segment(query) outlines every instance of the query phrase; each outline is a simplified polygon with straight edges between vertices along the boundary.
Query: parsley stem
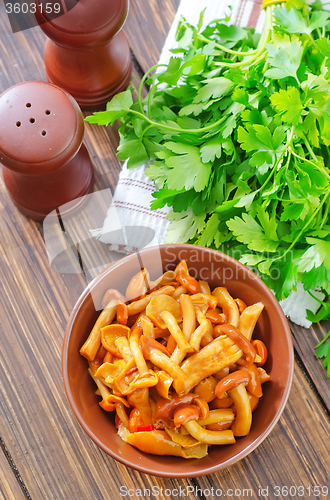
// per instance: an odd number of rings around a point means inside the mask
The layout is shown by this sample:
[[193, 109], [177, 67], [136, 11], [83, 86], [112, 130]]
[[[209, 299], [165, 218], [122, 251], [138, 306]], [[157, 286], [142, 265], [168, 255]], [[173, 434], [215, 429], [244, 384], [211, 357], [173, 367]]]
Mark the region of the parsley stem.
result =
[[302, 134], [302, 136], [304, 140], [306, 146], [310, 154], [316, 163], [318, 161], [316, 156], [314, 152], [309, 143], [309, 142], [304, 134]]
[[144, 129], [143, 130], [141, 133], [140, 138], [141, 140], [145, 134], [149, 129], [153, 128], [153, 125], [149, 125]]
[[326, 205], [324, 213], [320, 223], [319, 229], [322, 229], [324, 224], [325, 224], [329, 216], [330, 203], [330, 199], [328, 199]]
[[167, 125], [160, 123], [154, 121], [149, 118], [143, 113], [130, 109], [130, 113], [134, 114], [149, 123], [153, 126], [167, 130], [173, 131], [179, 133], [194, 133], [198, 134], [199, 133], [203, 133], [213, 129], [222, 123], [226, 120], [228, 116], [224, 115], [221, 119], [207, 126], [199, 128], [192, 129], [188, 129], [178, 128]]
[[151, 104], [154, 91], [155, 87], [153, 86], [152, 86], [149, 91], [148, 94], [148, 117], [150, 118], [152, 117]]
[[[218, 43], [215, 43], [215, 47], [223, 51], [234, 55], [243, 56], [248, 56], [253, 54], [257, 52], [259, 49], [257, 48], [247, 52], [234, 50], [228, 48]], [[200, 34], [197, 34], [197, 36], [200, 40], [206, 42], [206, 43], [210, 43], [214, 40], [207, 38]]]
[[[143, 108], [142, 99], [142, 89], [146, 79], [151, 72], [159, 67], [167, 67], [167, 64], [158, 64], [153, 66], [146, 72], [141, 80], [138, 91], [138, 100], [141, 112], [130, 109], [130, 112], [138, 116], [149, 123], [153, 126], [167, 130], [178, 132], [193, 133], [201, 133], [206, 131], [211, 130], [222, 123], [227, 117], [225, 116], [216, 122], [208, 126], [196, 129], [185, 129], [172, 127], [167, 125], [156, 122], [150, 119], [145, 113]], [[148, 112], [150, 116], [150, 99], [148, 99]], [[150, 96], [150, 90], [149, 92], [149, 98]]]
[[214, 65], [220, 67], [240, 67], [248, 65], [254, 61], [262, 54], [264, 49], [260, 50], [258, 50], [258, 52], [252, 57], [248, 59], [238, 62], [234, 62], [229, 64], [222, 61], [220, 62], [214, 62]]
[[[323, 340], [319, 341], [321, 342], [319, 343], [314, 347], [316, 348], [320, 347], [330, 336], [330, 329], [329, 331], [326, 336], [325, 336]], [[323, 301], [321, 301], [314, 296], [311, 292], [309, 292], [312, 297], [322, 304], [323, 304]]]
[[292, 154], [297, 158], [303, 161], [312, 165], [327, 177], [328, 180], [330, 180], [330, 175], [322, 168], [316, 163], [306, 158], [299, 155], [293, 151], [292, 150]]
[[291, 145], [293, 136], [293, 127], [288, 135], [288, 137], [287, 142], [276, 162], [269, 175], [265, 181], [262, 185], [257, 191], [262, 191], [263, 189], [268, 183], [272, 177], [284, 155], [285, 152], [289, 149], [290, 152], [289, 146]]
[[315, 297], [311, 291], [312, 290], [308, 290], [309, 295], [313, 298], [318, 302], [321, 304], [323, 304], [323, 301], [316, 297]]
[[294, 240], [281, 256], [274, 258], [273, 261], [275, 261], [281, 259], [293, 248], [309, 225], [316, 216], [323, 206], [327, 199], [330, 194], [330, 192], [328, 192], [320, 203], [317, 209], [316, 210], [308, 220], [304, 226], [297, 235]]
[[138, 90], [138, 100], [140, 108], [142, 114], [144, 114], [144, 112], [142, 102], [142, 89], [145, 82], [147, 78], [151, 72], [159, 67], [165, 67], [168, 65], [164, 64], [157, 64], [153, 66], [144, 74], [144, 75], [141, 80]]
[[272, 8], [267, 6], [266, 13], [266, 19], [264, 29], [258, 45], [257, 50], [252, 57], [242, 61], [234, 63], [229, 64], [224, 62], [214, 62], [214, 65], [222, 67], [224, 66], [235, 67], [239, 67], [249, 65], [257, 59], [264, 53], [265, 49], [270, 37], [272, 29]]

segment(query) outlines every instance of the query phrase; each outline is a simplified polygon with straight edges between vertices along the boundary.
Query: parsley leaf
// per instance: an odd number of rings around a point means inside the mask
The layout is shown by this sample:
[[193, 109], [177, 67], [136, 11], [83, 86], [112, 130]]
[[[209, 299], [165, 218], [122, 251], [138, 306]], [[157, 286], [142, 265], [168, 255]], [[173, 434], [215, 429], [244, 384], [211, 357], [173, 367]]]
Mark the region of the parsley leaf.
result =
[[210, 163], [204, 163], [201, 158], [199, 150], [197, 147], [188, 145], [183, 143], [167, 142], [163, 145], [169, 150], [177, 155], [172, 155], [165, 159], [165, 163], [169, 168], [167, 179], [167, 185], [169, 189], [189, 189], [193, 188], [198, 192], [205, 188], [209, 180], [211, 172], [211, 167]]
[[283, 209], [280, 219], [282, 221], [290, 221], [299, 218], [304, 208], [305, 204], [304, 202], [296, 202], [292, 203], [288, 202], [288, 203]]
[[172, 212], [169, 213], [167, 217], [172, 221], [168, 229], [167, 233], [165, 237], [164, 243], [178, 243], [186, 241], [193, 239], [197, 232], [201, 232], [201, 231], [205, 226], [205, 214], [202, 214], [196, 217], [190, 208], [186, 211], [182, 212], [179, 214]]
[[288, 87], [287, 91], [282, 89], [280, 91], [275, 93], [270, 96], [270, 100], [275, 107], [277, 111], [281, 114], [283, 120], [287, 123], [292, 125], [296, 125], [301, 122], [302, 114], [304, 107], [301, 102], [300, 93], [298, 89], [294, 87]]
[[257, 167], [260, 173], [263, 174], [273, 165], [278, 154], [283, 147], [283, 142], [285, 138], [285, 133], [283, 127], [277, 127], [272, 136], [270, 129], [264, 125], [254, 124], [246, 124], [246, 129], [240, 126], [238, 129], [238, 141], [243, 149], [248, 152], [258, 150], [250, 158], [249, 162], [251, 166]]
[[237, 239], [239, 241], [246, 244], [249, 249], [261, 252], [275, 252], [279, 244], [278, 239], [274, 240], [272, 238], [274, 234], [272, 229], [267, 235], [264, 228], [257, 223], [251, 215], [244, 213], [241, 218], [237, 216], [227, 221], [227, 226]]
[[198, 245], [209, 247], [211, 246], [218, 232], [220, 222], [218, 214], [214, 213], [213, 213], [207, 222], [204, 230], [202, 234], [197, 240]]
[[323, 240], [314, 238], [306, 238], [306, 242], [310, 245], [309, 247], [302, 256], [298, 267], [300, 272], [306, 271], [310, 271], [314, 267], [319, 267], [323, 263], [326, 269], [330, 272], [330, 241]]
[[328, 12], [320, 11], [314, 12], [311, 17], [309, 24], [299, 10], [294, 6], [289, 11], [284, 7], [279, 7], [275, 12], [275, 16], [276, 20], [284, 30], [288, 33], [296, 33], [300, 34], [304, 33], [310, 35], [313, 30], [326, 26], [328, 19], [330, 15]]
[[[330, 341], [328, 340], [330, 336], [330, 331], [329, 331], [323, 340], [315, 346], [316, 352], [316, 358], [320, 358], [324, 357], [323, 365], [327, 370], [327, 374], [330, 378]], [[329, 307], [329, 311], [330, 313], [330, 309]]]
[[265, 73], [265, 76], [275, 79], [282, 79], [291, 76], [297, 79], [297, 71], [300, 65], [303, 52], [303, 48], [299, 39], [293, 36], [291, 41], [290, 36], [286, 35], [283, 37], [274, 37], [273, 41], [267, 44], [267, 61], [270, 67]]
[[127, 164], [128, 168], [134, 168], [141, 165], [145, 164], [149, 160], [149, 156], [143, 143], [140, 139], [132, 139], [128, 136], [126, 141], [122, 141], [118, 148], [118, 159], [123, 160], [129, 159]]
[[205, 143], [200, 150], [201, 156], [203, 163], [207, 163], [221, 157], [222, 149], [222, 145], [220, 140], [219, 137], [216, 137], [211, 139], [206, 142]]
[[211, 97], [218, 98], [228, 94], [233, 87], [234, 87], [234, 83], [230, 80], [224, 77], [216, 77], [218, 78], [207, 79], [203, 81], [204, 85], [199, 89], [195, 98], [193, 102], [198, 103], [208, 101]]
[[129, 89], [125, 91], [118, 94], [107, 104], [106, 111], [97, 112], [90, 116], [86, 117], [86, 121], [90, 123], [96, 123], [100, 125], [107, 125], [111, 122], [111, 125], [118, 119], [126, 115], [129, 111], [133, 103], [132, 94], [132, 90]]

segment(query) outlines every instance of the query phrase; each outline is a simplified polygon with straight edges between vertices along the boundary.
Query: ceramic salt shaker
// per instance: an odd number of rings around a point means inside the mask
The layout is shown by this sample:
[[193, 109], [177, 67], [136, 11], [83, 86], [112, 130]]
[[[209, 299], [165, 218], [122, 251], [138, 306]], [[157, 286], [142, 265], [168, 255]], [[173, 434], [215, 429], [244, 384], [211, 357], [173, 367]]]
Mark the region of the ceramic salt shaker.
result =
[[0, 162], [3, 166], [4, 181], [13, 202], [23, 214], [35, 220], [41, 221], [52, 211], [73, 200], [78, 199], [76, 203], [69, 204], [72, 210], [82, 202], [82, 197], [92, 191], [94, 179], [92, 166], [87, 149], [82, 143], [84, 134], [84, 121], [80, 108], [72, 96], [62, 89], [52, 84], [38, 81], [17, 84], [0, 95]]
[[41, 10], [41, 4], [36, 3], [37, 9], [36, 17], [41, 28], [48, 37], [45, 45], [44, 56], [46, 71], [49, 81], [67, 90], [77, 101], [83, 110], [94, 110], [99, 109], [117, 93], [123, 91], [128, 85], [130, 80], [132, 63], [130, 49], [126, 36], [121, 29], [126, 19], [128, 11], [128, 0], [79, 0], [75, 6], [63, 15], [52, 19], [52, 14], [47, 14], [46, 9]]

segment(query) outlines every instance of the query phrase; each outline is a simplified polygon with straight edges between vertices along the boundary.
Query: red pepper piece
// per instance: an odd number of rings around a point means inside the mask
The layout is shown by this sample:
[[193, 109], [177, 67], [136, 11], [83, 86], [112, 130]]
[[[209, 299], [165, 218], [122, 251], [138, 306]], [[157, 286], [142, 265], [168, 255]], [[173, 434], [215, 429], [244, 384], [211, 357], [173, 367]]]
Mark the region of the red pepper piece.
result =
[[142, 432], [151, 431], [155, 430], [155, 429], [154, 425], [150, 424], [151, 425], [143, 426], [139, 426], [136, 428], [136, 432]]

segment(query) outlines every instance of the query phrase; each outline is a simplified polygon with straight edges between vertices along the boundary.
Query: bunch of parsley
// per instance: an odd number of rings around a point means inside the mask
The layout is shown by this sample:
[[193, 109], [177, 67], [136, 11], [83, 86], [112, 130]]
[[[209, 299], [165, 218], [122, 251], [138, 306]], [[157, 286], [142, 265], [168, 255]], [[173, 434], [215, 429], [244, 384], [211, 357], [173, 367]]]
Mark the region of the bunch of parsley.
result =
[[[86, 118], [89, 122], [104, 125], [120, 120], [118, 158], [126, 161], [131, 168], [148, 163], [146, 175], [155, 182], [153, 209], [167, 205], [173, 208], [169, 216], [172, 221], [166, 236], [166, 243], [189, 242], [221, 250], [254, 269], [280, 300], [287, 297], [300, 281], [306, 290], [318, 288], [325, 292], [326, 298], [316, 316], [309, 312], [308, 319], [315, 321], [330, 317], [329, 297], [330, 293], [330, 84], [330, 13], [323, 11], [319, 0], [308, 6], [304, 0], [289, 0], [285, 5], [266, 7], [266, 20], [261, 37], [251, 29], [244, 29], [228, 24], [228, 19], [216, 20], [202, 30], [203, 15], [195, 28], [182, 19], [177, 34], [179, 45], [167, 65], [155, 65], [142, 79], [137, 100], [133, 103], [132, 88], [115, 96], [105, 110]], [[330, 343], [325, 337], [316, 354], [324, 359], [330, 375]], [[150, 87], [147, 97], [142, 99], [142, 87], [146, 81]]]

